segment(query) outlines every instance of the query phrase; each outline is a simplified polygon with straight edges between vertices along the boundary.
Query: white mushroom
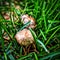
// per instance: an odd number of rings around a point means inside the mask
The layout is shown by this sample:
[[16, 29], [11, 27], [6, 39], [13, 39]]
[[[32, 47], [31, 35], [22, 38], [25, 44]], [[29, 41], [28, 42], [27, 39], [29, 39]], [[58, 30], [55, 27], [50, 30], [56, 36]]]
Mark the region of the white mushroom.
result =
[[15, 36], [16, 39], [19, 44], [24, 46], [28, 46], [34, 42], [34, 39], [31, 33], [28, 29], [24, 29], [21, 31], [17, 32], [17, 34]]
[[27, 27], [30, 28], [35, 28], [36, 27], [35, 20], [33, 17], [29, 16], [26, 14], [24, 15], [22, 15], [21, 18], [22, 23], [25, 24], [30, 21], [32, 23]]

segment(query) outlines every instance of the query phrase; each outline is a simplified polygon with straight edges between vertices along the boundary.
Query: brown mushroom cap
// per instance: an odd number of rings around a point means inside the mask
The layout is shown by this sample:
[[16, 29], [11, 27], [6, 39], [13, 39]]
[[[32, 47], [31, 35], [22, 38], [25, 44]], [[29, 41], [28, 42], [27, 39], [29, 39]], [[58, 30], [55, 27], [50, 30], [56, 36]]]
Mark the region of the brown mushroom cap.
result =
[[17, 34], [15, 36], [16, 39], [19, 44], [24, 46], [28, 46], [34, 42], [34, 39], [31, 33], [28, 29], [24, 29], [21, 31], [17, 32]]
[[24, 15], [22, 15], [21, 18], [22, 23], [25, 24], [30, 21], [32, 23], [27, 27], [30, 28], [35, 28], [36, 27], [35, 20], [33, 17], [29, 16], [26, 14]]
[[10, 20], [10, 12], [2, 12], [3, 16], [6, 20]]

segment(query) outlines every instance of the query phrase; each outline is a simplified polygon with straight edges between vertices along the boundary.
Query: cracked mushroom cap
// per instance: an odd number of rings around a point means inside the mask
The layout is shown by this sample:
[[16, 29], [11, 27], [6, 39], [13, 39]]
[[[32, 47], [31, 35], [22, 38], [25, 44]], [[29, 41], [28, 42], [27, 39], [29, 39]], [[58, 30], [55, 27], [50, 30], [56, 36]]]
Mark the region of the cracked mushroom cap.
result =
[[21, 18], [22, 23], [25, 24], [30, 21], [31, 22], [29, 26], [27, 27], [30, 28], [35, 28], [36, 26], [35, 19], [33, 17], [29, 16], [26, 14], [24, 15], [22, 15]]
[[28, 46], [34, 42], [34, 39], [31, 33], [28, 29], [24, 29], [21, 31], [17, 32], [17, 34], [15, 36], [16, 39], [19, 44], [24, 46]]

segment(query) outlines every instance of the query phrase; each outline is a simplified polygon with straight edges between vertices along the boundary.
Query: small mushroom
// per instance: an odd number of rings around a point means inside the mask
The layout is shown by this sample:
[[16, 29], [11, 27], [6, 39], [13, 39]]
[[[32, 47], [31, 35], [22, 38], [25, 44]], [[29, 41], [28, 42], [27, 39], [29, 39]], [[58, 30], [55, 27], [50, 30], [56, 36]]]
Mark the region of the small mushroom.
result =
[[33, 17], [29, 16], [26, 14], [24, 15], [21, 16], [21, 21], [24, 25], [25, 24], [30, 21], [32, 23], [27, 27], [30, 28], [35, 28], [36, 26], [35, 19]]
[[2, 12], [4, 19], [9, 20], [10, 20], [10, 13], [8, 12]]
[[15, 8], [18, 10], [22, 8], [18, 5], [15, 5]]
[[17, 34], [15, 36], [16, 39], [19, 44], [23, 46], [28, 46], [34, 42], [34, 39], [31, 33], [28, 29], [24, 29], [21, 31], [17, 32]]
[[5, 31], [3, 34], [3, 38], [8, 41], [10, 39], [7, 33]]

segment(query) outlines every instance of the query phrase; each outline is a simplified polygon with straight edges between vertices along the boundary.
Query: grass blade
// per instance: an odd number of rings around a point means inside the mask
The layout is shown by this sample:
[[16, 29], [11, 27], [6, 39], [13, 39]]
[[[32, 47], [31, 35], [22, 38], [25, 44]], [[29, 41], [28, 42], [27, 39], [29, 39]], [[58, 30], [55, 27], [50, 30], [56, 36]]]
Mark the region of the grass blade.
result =
[[48, 54], [49, 52], [43, 43], [39, 40], [36, 41], [40, 44], [41, 44], [44, 49]]
[[51, 12], [48, 17], [50, 17], [55, 11], [57, 9], [59, 5], [56, 5], [56, 6]]
[[47, 33], [52, 31], [60, 27], [60, 25], [59, 25], [55, 27], [50, 29], [49, 27], [48, 30], [45, 32]]
[[6, 50], [4, 51], [8, 51], [11, 45], [12, 45], [12, 41], [8, 46]]
[[8, 56], [10, 60], [15, 60], [15, 59], [12, 54], [9, 54]]
[[41, 35], [43, 36], [44, 40], [48, 40], [47, 39], [42, 30], [40, 28]]
[[7, 57], [6, 53], [4, 53], [5, 60], [8, 60]]
[[37, 54], [34, 52], [35, 60], [38, 60]]
[[[34, 38], [37, 45], [38, 45], [38, 43], [41, 44], [44, 49], [48, 54], [49, 52], [45, 46], [37, 37], [34, 31], [30, 28], [29, 29], [31, 32]], [[39, 46], [37, 46], [37, 47], [38, 47]]]
[[31, 22], [30, 21], [26, 23], [20, 30], [22, 30], [28, 26]]
[[60, 16], [60, 12], [58, 12], [54, 18], [53, 20], [55, 20], [58, 16], [59, 14]]
[[46, 46], [48, 44], [57, 31], [60, 30], [60, 26], [59, 28], [54, 31], [54, 32], [49, 38], [45, 44]]
[[19, 60], [23, 60], [29, 58], [27, 57], [32, 57], [32, 56], [34, 52], [31, 53], [26, 56], [24, 56], [18, 59]]
[[46, 2], [43, 3], [42, 14], [44, 22], [45, 30], [47, 30], [47, 28], [46, 17], [45, 12]]
[[55, 56], [60, 54], [60, 51], [56, 51], [58, 52], [53, 52], [42, 58], [40, 58], [40, 60], [44, 60]]
[[49, 13], [55, 4], [56, 2], [56, 0], [55, 0], [53, 4], [51, 6], [46, 13], [46, 15]]

